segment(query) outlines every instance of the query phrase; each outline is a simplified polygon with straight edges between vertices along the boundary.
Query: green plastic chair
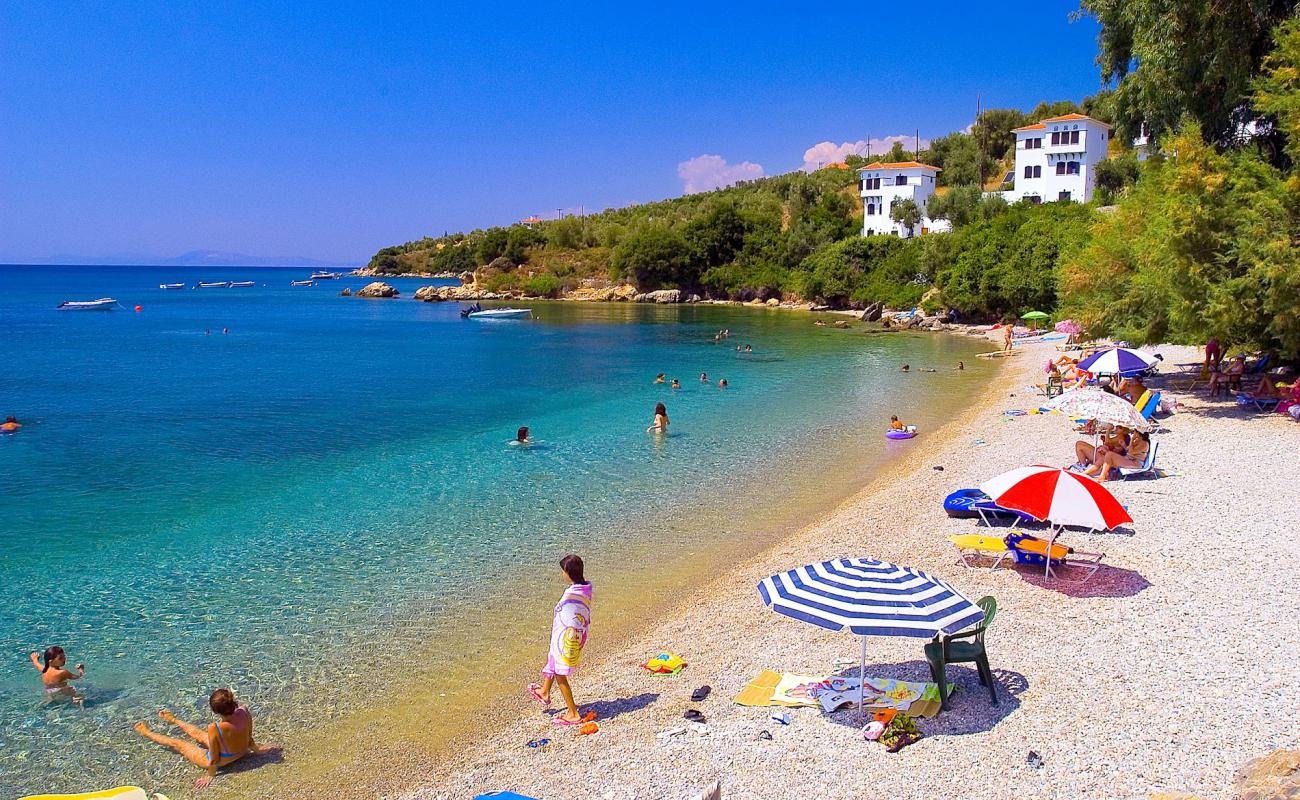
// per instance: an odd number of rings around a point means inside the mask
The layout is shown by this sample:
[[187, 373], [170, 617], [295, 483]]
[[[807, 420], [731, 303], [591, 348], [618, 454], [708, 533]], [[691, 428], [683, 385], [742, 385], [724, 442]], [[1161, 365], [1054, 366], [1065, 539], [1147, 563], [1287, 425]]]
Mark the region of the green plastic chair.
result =
[[932, 678], [938, 686], [942, 709], [948, 709], [948, 687], [945, 668], [947, 664], [975, 662], [981, 684], [988, 688], [993, 706], [998, 704], [996, 687], [987, 656], [984, 640], [985, 631], [993, 622], [997, 609], [996, 599], [987, 595], [975, 603], [984, 611], [984, 618], [977, 629], [937, 638], [924, 646], [925, 657], [929, 664]]

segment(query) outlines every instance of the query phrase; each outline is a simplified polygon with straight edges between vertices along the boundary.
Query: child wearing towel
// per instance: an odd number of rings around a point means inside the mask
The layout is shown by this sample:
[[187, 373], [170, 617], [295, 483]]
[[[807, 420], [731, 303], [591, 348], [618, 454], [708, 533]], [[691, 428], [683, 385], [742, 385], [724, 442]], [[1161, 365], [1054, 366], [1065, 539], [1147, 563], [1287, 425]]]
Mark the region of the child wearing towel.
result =
[[555, 608], [548, 658], [542, 671], [543, 681], [540, 685], [535, 683], [528, 686], [528, 694], [545, 707], [551, 704], [550, 692], [553, 684], [557, 685], [567, 706], [567, 710], [555, 715], [552, 723], [557, 726], [576, 726], [595, 718], [594, 711], [585, 716], [580, 715], [568, 679], [576, 672], [583, 647], [586, 641], [591, 618], [592, 586], [584, 577], [584, 564], [579, 556], [570, 554], [560, 561], [561, 571], [569, 584]]

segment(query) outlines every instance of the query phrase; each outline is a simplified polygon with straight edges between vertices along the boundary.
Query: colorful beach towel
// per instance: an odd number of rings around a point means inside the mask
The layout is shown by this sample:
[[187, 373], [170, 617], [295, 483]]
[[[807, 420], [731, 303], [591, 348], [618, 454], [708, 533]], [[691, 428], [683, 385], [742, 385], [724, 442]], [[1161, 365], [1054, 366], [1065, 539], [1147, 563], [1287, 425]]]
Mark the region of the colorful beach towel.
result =
[[[754, 707], [780, 706], [791, 707], [808, 707], [823, 706], [823, 699], [834, 705], [836, 695], [851, 695], [852, 704], [856, 706], [859, 683], [856, 677], [831, 676], [827, 677], [804, 676], [765, 670], [749, 683], [732, 699], [736, 704]], [[941, 710], [937, 684], [932, 683], [898, 681], [893, 679], [868, 677], [865, 703], [868, 708], [895, 708], [911, 716], [933, 717]], [[839, 706], [844, 705], [842, 697]]]
[[651, 673], [659, 675], [676, 675], [688, 664], [682, 657], [674, 653], [665, 651], [644, 662], [641, 667]]
[[589, 584], [574, 584], [567, 588], [554, 610], [553, 626], [547, 662], [542, 674], [567, 676], [576, 673], [583, 647], [586, 641], [591, 618], [592, 588]]

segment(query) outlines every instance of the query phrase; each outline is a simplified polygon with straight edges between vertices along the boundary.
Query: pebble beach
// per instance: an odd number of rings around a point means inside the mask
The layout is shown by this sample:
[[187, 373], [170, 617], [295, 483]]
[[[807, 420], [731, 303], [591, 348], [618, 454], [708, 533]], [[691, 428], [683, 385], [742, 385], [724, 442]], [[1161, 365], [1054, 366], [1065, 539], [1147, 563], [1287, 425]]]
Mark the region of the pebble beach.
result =
[[[1158, 421], [1160, 479], [1107, 483], [1135, 520], [1130, 532], [1066, 533], [1061, 542], [1106, 556], [1091, 581], [1051, 580], [1030, 567], [990, 570], [963, 567], [947, 535], [979, 532], [976, 521], [947, 518], [941, 501], [949, 493], [1020, 465], [1072, 463], [1076, 433], [1061, 415], [1005, 416], [1004, 410], [1038, 408], [1044, 361], [1059, 354], [1049, 342], [1019, 346], [966, 412], [909, 442], [911, 454], [836, 509], [762, 553], [684, 590], [669, 610], [646, 609], [645, 623], [630, 634], [601, 639], [599, 575], [589, 575], [596, 588], [595, 621], [575, 689], [581, 708], [596, 710], [601, 731], [588, 737], [557, 729], [525, 693], [491, 703], [436, 763], [406, 764], [404, 800], [441, 800], [507, 790], [546, 800], [575, 797], [687, 800], [718, 780], [726, 799], [862, 795], [983, 798], [1123, 798], [1185, 793], [1206, 800], [1233, 797], [1233, 773], [1249, 759], [1298, 744], [1295, 613], [1300, 610], [1299, 474], [1294, 470], [1297, 424], [1283, 415], [1249, 412], [1233, 402], [1165, 387], [1180, 408]], [[966, 664], [948, 667], [948, 680], [959, 687], [948, 711], [917, 723], [923, 738], [895, 755], [862, 737], [859, 712], [792, 709], [788, 727], [768, 719], [769, 709], [737, 706], [731, 698], [764, 669], [811, 675], [835, 673], [858, 657], [859, 641], [848, 633], [833, 633], [774, 614], [764, 607], [754, 586], [775, 571], [833, 558], [864, 556], [914, 566], [947, 580], [973, 599], [992, 594], [1000, 608], [986, 641], [1001, 701], [995, 707]], [[929, 681], [919, 639], [876, 638], [867, 641], [868, 675]], [[637, 665], [664, 649], [681, 654], [690, 665], [675, 677], [650, 676]], [[1165, 377], [1202, 358], [1196, 348], [1160, 346]], [[704, 715], [707, 729], [661, 739], [692, 707]], [[707, 700], [693, 704], [690, 693], [705, 683], [713, 688]], [[539, 749], [525, 744], [542, 737], [552, 741]]]

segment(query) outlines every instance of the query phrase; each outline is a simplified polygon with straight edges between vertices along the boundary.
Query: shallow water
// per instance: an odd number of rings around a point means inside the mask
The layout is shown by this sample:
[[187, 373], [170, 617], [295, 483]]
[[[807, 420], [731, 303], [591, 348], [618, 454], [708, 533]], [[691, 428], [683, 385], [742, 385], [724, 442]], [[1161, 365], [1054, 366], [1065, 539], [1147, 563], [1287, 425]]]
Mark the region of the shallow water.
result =
[[[649, 552], [678, 565], [700, 548], [753, 542], [756, 521], [839, 497], [871, 464], [908, 445], [882, 440], [889, 413], [930, 427], [963, 402], [968, 386], [991, 367], [973, 358], [979, 343], [927, 335], [880, 335], [813, 327], [807, 314], [717, 307], [531, 303], [541, 319], [522, 322], [460, 320], [456, 305], [337, 297], [356, 278], [291, 289], [306, 270], [0, 267], [0, 337], [9, 353], [0, 381], [0, 414], [17, 414], [23, 430], [0, 439], [0, 637], [10, 652], [0, 663], [0, 796], [151, 780], [176, 787], [188, 773], [175, 756], [135, 738], [127, 726], [164, 706], [203, 721], [206, 693], [227, 684], [257, 711], [260, 725], [282, 736], [365, 707], [405, 659], [442, 659], [446, 670], [514, 645], [521, 626], [549, 613], [552, 589], [524, 613], [508, 612], [521, 585], [553, 585], [554, 564], [567, 551], [586, 553], [599, 592], [633, 593], [651, 582]], [[25, 653], [57, 642], [87, 666], [87, 709], [43, 705]], [[127, 307], [111, 312], [56, 312], [59, 301], [115, 296]], [[254, 288], [162, 291], [159, 282], [257, 280]], [[672, 434], [660, 439], [644, 432], [658, 400], [668, 404]], [[523, 450], [505, 444], [526, 423], [543, 444]], [[681, 390], [651, 383], [658, 371], [682, 379]], [[942, 370], [900, 376], [899, 362]], [[393, 280], [408, 297], [428, 281]], [[734, 335], [715, 345], [712, 334], [726, 326]]]

